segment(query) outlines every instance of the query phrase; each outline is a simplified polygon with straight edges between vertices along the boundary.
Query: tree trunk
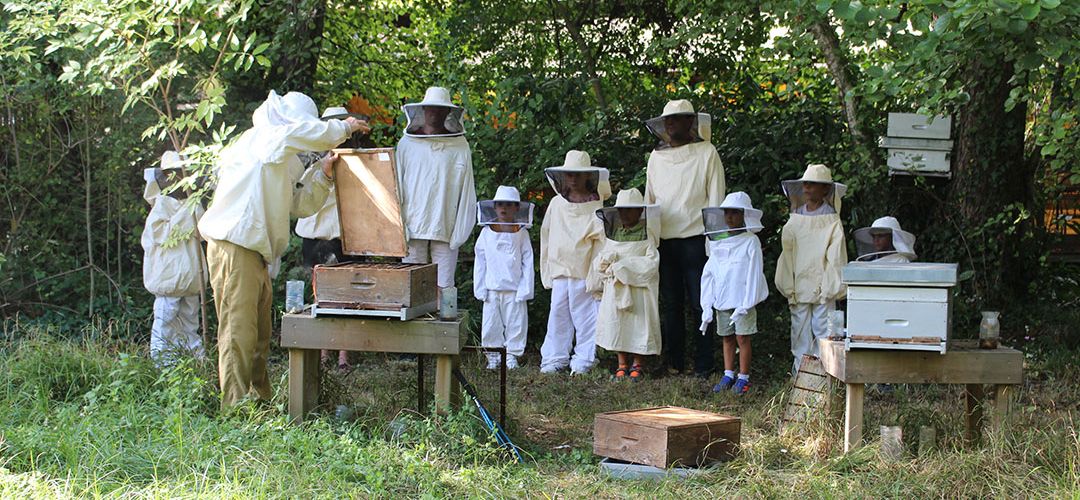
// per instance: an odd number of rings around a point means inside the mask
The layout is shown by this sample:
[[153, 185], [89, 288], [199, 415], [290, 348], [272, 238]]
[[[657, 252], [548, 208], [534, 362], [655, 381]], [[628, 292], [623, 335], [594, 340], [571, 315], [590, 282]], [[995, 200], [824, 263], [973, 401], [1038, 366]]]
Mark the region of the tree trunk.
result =
[[1023, 296], [1027, 290], [1027, 282], [1037, 262], [1038, 252], [1023, 246], [1031, 243], [1031, 220], [1022, 220], [1014, 226], [1013, 221], [1018, 219], [1018, 214], [1011, 213], [1002, 220], [993, 220], [1011, 205], [1031, 209], [1033, 168], [1025, 161], [1024, 144], [1026, 109], [1021, 104], [1006, 112], [1005, 103], [1011, 88], [1009, 80], [1014, 74], [1013, 65], [1002, 57], [974, 59], [965, 71], [965, 89], [972, 99], [959, 110], [956, 119], [956, 142], [949, 202], [942, 206], [941, 220], [954, 219], [962, 233], [979, 240], [970, 247], [983, 249], [985, 255], [970, 255], [970, 268], [975, 271], [974, 291], [985, 307], [1002, 308], [1010, 300]]
[[866, 147], [866, 137], [862, 130], [857, 112], [859, 103], [857, 98], [853, 92], [854, 85], [849, 75], [847, 58], [835, 30], [826, 18], [819, 17], [810, 23], [807, 29], [813, 36], [824, 57], [829, 74], [833, 79], [842, 104], [849, 131], [855, 143]]
[[274, 78], [283, 91], [298, 91], [310, 95], [313, 88], [324, 28], [326, 5], [326, 0], [304, 0], [296, 2], [287, 2], [286, 22], [290, 23], [294, 28], [291, 32], [283, 35], [288, 41], [284, 45], [290, 45], [286, 50], [282, 50], [273, 65]]

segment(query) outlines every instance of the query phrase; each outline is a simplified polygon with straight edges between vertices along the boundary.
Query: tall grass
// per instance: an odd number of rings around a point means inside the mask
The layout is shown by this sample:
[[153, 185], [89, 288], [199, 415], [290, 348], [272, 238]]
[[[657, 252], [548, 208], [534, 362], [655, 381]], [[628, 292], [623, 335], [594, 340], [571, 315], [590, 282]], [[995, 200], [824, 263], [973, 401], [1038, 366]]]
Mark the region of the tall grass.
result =
[[[902, 385], [891, 395], [870, 394], [867, 404], [867, 446], [849, 455], [840, 454], [838, 418], [824, 414], [816, 425], [782, 431], [778, 423], [786, 380], [780, 376], [755, 381], [755, 393], [745, 399], [712, 396], [706, 383], [689, 378], [654, 379], [637, 384], [613, 384], [599, 371], [585, 377], [541, 376], [534, 366], [511, 373], [509, 432], [526, 451], [527, 465], [515, 465], [490, 439], [469, 406], [450, 416], [426, 419], [407, 409], [415, 399], [414, 371], [380, 355], [365, 355], [350, 375], [329, 374], [323, 396], [326, 409], [337, 403], [353, 404], [358, 416], [352, 422], [335, 419], [330, 411], [301, 425], [291, 425], [284, 412], [282, 363], [272, 366], [277, 393], [268, 405], [249, 404], [219, 415], [211, 366], [188, 362], [160, 370], [144, 359], [144, 349], [102, 335], [81, 341], [60, 340], [40, 331], [25, 331], [0, 343], [0, 498], [137, 497], [266, 497], [289, 498], [368, 497], [668, 497], [691, 498], [740, 497], [1077, 497], [1080, 493], [1080, 443], [1076, 423], [1080, 399], [1079, 377], [1058, 353], [1029, 360], [1030, 370], [1048, 373], [1021, 389], [1008, 430], [990, 432], [980, 447], [962, 444], [962, 397], [956, 388]], [[591, 425], [595, 412], [671, 403], [743, 417], [741, 456], [689, 480], [617, 481], [600, 474], [591, 451]], [[911, 437], [919, 425], [934, 425], [942, 437], [938, 451], [917, 458], [909, 439], [909, 457], [896, 463], [880, 459], [872, 431], [881, 423], [900, 423]], [[466, 358], [466, 373], [479, 387], [488, 406], [495, 410], [495, 377], [479, 370], [477, 358]]]

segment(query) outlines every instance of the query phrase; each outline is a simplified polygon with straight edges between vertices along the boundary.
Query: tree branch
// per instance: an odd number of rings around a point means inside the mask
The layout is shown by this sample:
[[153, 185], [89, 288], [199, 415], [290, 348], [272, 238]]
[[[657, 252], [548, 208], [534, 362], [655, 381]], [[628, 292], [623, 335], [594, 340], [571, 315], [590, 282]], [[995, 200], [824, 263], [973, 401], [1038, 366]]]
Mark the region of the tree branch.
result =
[[847, 60], [835, 30], [825, 17], [818, 17], [809, 23], [808, 30], [813, 36], [824, 56], [828, 72], [833, 79], [841, 99], [849, 131], [856, 143], [865, 145], [866, 137], [861, 128], [857, 113], [858, 105], [858, 100], [853, 91], [854, 86], [848, 74], [847, 67]]

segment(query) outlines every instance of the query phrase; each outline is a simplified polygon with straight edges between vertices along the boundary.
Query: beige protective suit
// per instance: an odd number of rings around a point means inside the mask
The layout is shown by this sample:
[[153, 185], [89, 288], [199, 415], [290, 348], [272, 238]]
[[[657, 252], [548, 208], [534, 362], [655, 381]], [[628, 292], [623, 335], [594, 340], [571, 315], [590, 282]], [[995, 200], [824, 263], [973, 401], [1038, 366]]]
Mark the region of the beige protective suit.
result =
[[661, 239], [694, 237], [702, 234], [704, 229], [701, 219], [701, 208], [720, 205], [726, 193], [724, 168], [715, 146], [711, 144], [711, 128], [708, 121], [702, 120], [698, 127], [699, 135], [704, 140], [675, 148], [657, 149], [650, 154], [647, 166], [647, 180], [644, 195], [645, 204], [659, 204], [661, 211]]
[[[202, 262], [196, 224], [203, 211], [200, 206], [187, 206], [184, 200], [162, 194], [155, 175], [157, 169], [145, 169], [144, 174], [145, 183], [144, 198], [151, 206], [141, 237], [141, 244], [144, 250], [143, 269], [144, 287], [155, 296], [153, 320], [150, 343], [150, 356], [157, 363], [169, 363], [181, 356], [205, 357], [199, 330], [200, 308], [200, 292], [209, 274]], [[179, 156], [169, 151], [162, 160], [162, 168], [169, 168], [165, 163], [179, 161]]]
[[848, 262], [844, 231], [839, 215], [842, 194], [847, 187], [833, 182], [829, 170], [823, 165], [810, 165], [800, 182], [828, 183], [834, 186], [828, 203], [834, 210], [815, 210], [822, 215], [802, 215], [795, 213], [803, 204], [791, 181], [785, 181], [785, 192], [793, 202], [792, 212], [781, 233], [782, 250], [775, 274], [775, 284], [780, 294], [787, 298], [791, 315], [791, 346], [794, 359], [794, 372], [798, 371], [802, 356], [806, 354], [817, 356], [819, 351], [817, 340], [826, 337], [828, 316], [835, 308], [835, 301], [846, 297], [846, 289], [841, 280], [842, 267]]
[[298, 236], [309, 239], [327, 240], [339, 238], [341, 231], [335, 190], [332, 185], [323, 206], [315, 214], [308, 217], [301, 218], [296, 222], [295, 231]]
[[[602, 292], [596, 325], [596, 345], [610, 351], [631, 353], [641, 355], [656, 355], [661, 353], [661, 339], [658, 302], [659, 268], [658, 240], [656, 232], [649, 232], [652, 236], [640, 241], [618, 241], [607, 238], [592, 264], [587, 285], [587, 290]], [[619, 193], [616, 206], [643, 205], [641, 194], [635, 190], [624, 190]], [[649, 222], [656, 224], [660, 220], [646, 221], [647, 229]]]
[[272, 294], [268, 266], [277, 262], [286, 249], [290, 234], [290, 216], [305, 217], [313, 214], [324, 204], [331, 184], [317, 163], [305, 171], [296, 153], [330, 150], [348, 138], [351, 131], [348, 123], [334, 119], [320, 122], [314, 102], [306, 96], [295, 92], [280, 96], [272, 91], [268, 98], [253, 114], [253, 126], [222, 151], [218, 164], [218, 184], [209, 208], [197, 226], [208, 243], [207, 256], [218, 319], [218, 366], [223, 408], [233, 405], [246, 396], [268, 399], [272, 394], [265, 368], [270, 338]]

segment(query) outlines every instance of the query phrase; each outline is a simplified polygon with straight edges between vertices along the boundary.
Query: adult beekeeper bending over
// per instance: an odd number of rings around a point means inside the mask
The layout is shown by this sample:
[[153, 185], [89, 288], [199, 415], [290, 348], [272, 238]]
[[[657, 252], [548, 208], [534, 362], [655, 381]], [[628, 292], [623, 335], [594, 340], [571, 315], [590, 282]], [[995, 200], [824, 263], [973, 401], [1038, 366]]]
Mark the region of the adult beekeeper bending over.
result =
[[267, 400], [271, 394], [266, 368], [271, 330], [271, 278], [268, 267], [276, 267], [287, 246], [290, 234], [290, 217], [312, 216], [323, 205], [331, 185], [333, 154], [305, 170], [297, 153], [329, 150], [346, 140], [355, 131], [368, 128], [366, 123], [352, 118], [320, 121], [314, 102], [305, 94], [293, 92], [280, 96], [271, 90], [267, 100], [253, 112], [253, 126], [222, 151], [217, 164], [217, 186], [210, 204], [198, 227], [208, 244], [207, 256], [218, 319], [218, 366], [223, 408], [229, 407], [248, 396]]
[[407, 121], [406, 128], [396, 150], [397, 169], [408, 250], [404, 263], [436, 263], [438, 271], [437, 287], [441, 290], [453, 286], [459, 247], [468, 239], [476, 220], [476, 197], [471, 160], [470, 146], [464, 136], [463, 109], [451, 102], [448, 90], [440, 87], [427, 88], [423, 102], [403, 105]]

